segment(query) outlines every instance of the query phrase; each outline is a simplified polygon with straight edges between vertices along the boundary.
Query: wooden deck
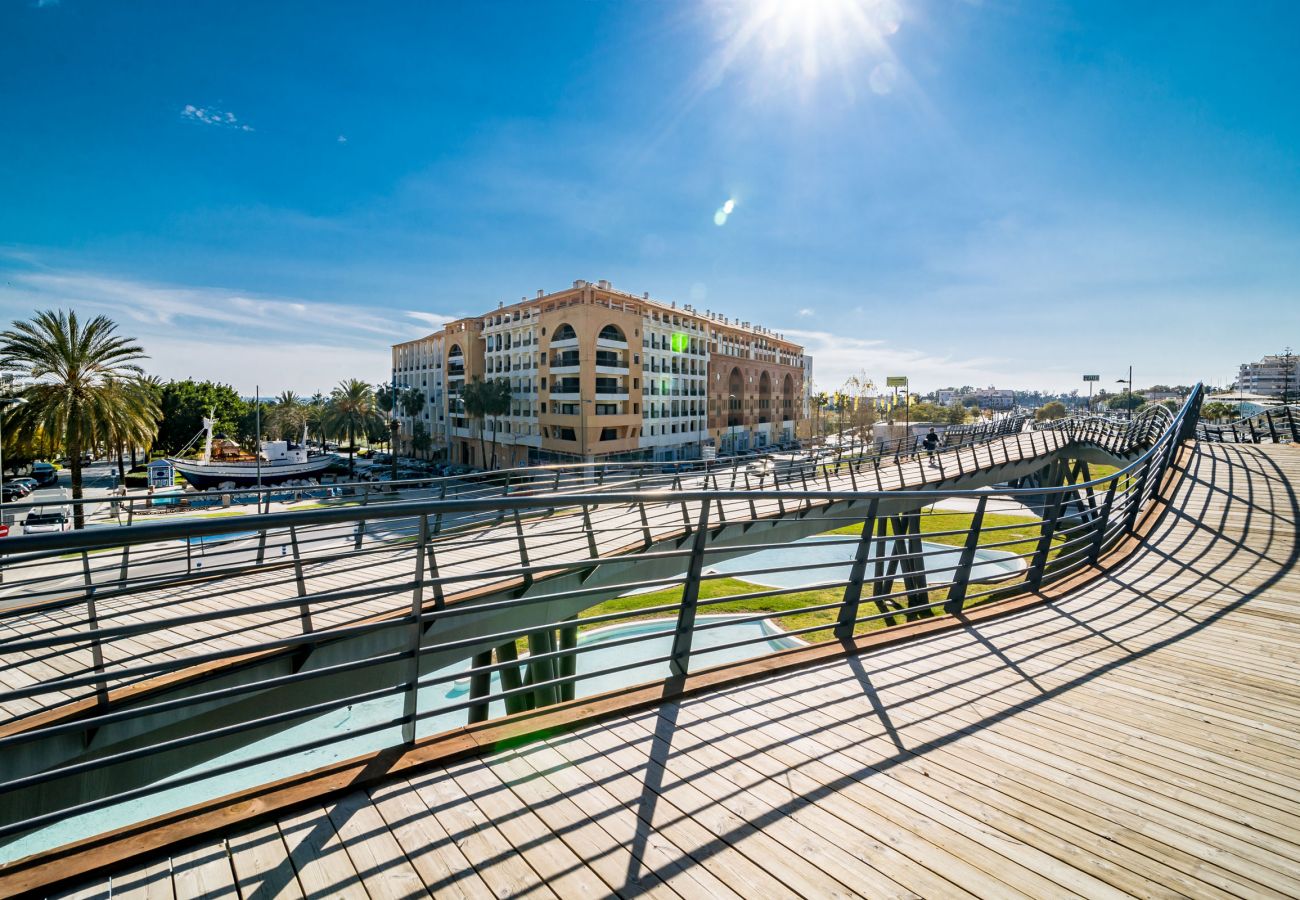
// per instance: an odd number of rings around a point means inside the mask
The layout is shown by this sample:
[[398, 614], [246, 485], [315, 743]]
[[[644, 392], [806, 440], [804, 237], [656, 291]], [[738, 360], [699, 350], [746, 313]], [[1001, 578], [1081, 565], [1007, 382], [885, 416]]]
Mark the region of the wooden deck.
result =
[[158, 897], [661, 896], [665, 897], [908, 896], [937, 897], [1300, 896], [1300, 578], [1297, 574], [1300, 451], [1286, 446], [1202, 445], [1193, 453], [1175, 499], [1143, 547], [1120, 567], [1063, 600], [879, 652], [780, 675], [603, 721], [520, 748], [421, 772], [147, 860], [77, 888], [72, 897]]
[[[109, 692], [140, 682], [141, 676], [117, 676], [117, 669], [169, 663], [205, 654], [230, 653], [303, 633], [298, 605], [258, 611], [251, 606], [299, 599], [292, 571], [280, 568], [197, 582], [187, 580], [97, 602], [98, 627], [143, 626], [135, 633], [101, 642]], [[48, 720], [50, 711], [73, 712], [72, 704], [93, 697], [95, 684], [64, 685], [65, 679], [93, 680], [94, 660], [90, 643], [82, 637], [73, 644], [35, 650], [7, 650], [4, 644], [37, 635], [85, 635], [89, 622], [85, 603], [77, 603], [54, 610], [37, 609], [0, 614], [0, 696], [7, 690], [39, 689], [29, 696], [0, 698], [0, 734]], [[348, 543], [334, 559], [306, 563], [304, 582], [316, 632], [408, 612], [416, 546], [408, 543], [353, 553]], [[460, 579], [447, 587], [447, 603], [519, 583], [518, 576], [502, 577], [500, 570], [521, 565], [519, 538], [512, 520], [442, 539], [435, 547], [441, 576]], [[683, 530], [683, 504], [668, 502], [649, 506], [644, 530], [638, 509], [626, 506], [596, 506], [591, 513], [595, 546], [602, 557], [636, 548], [647, 531], [657, 540]], [[948, 469], [991, 469], [1051, 453], [1068, 440], [1062, 432], [1046, 431], [1009, 436], [947, 453]], [[590, 545], [580, 517], [562, 516], [530, 522], [522, 535], [530, 563], [539, 565], [589, 559]], [[920, 488], [937, 473], [914, 459], [852, 474], [848, 471], [809, 480], [806, 489], [835, 491]], [[797, 508], [776, 500], [753, 501], [738, 499], [726, 502], [723, 516], [733, 520], [782, 517]], [[205, 621], [174, 625], [169, 620], [196, 613], [212, 616]], [[115, 573], [120, 556], [113, 554], [95, 561]], [[702, 477], [684, 479], [682, 489], [707, 489]], [[803, 481], [782, 483], [781, 489], [804, 491]], [[684, 514], [692, 522], [698, 514], [698, 503], [691, 503]], [[772, 489], [772, 483], [753, 480], [750, 487]], [[366, 596], [354, 594], [362, 586]]]

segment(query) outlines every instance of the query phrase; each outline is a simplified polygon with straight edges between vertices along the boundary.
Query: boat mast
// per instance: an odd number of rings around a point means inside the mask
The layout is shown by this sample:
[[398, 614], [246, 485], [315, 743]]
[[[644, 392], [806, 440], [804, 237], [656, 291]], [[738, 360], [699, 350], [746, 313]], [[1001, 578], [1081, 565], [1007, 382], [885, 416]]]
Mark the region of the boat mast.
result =
[[212, 418], [205, 417], [203, 420], [205, 438], [203, 456], [203, 464], [206, 465], [211, 461], [211, 453], [213, 434], [213, 428], [214, 422]]

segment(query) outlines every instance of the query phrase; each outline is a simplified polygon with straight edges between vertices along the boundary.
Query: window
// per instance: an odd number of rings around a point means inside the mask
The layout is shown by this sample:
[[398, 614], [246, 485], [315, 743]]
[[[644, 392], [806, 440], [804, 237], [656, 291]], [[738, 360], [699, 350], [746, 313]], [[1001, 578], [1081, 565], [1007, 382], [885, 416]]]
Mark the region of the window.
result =
[[556, 329], [553, 338], [553, 342], [569, 340], [576, 340], [577, 336], [571, 325], [564, 323]]
[[599, 339], [615, 341], [626, 342], [625, 334], [615, 324], [607, 324], [601, 330], [598, 335]]
[[576, 441], [576, 436], [575, 429], [571, 427], [561, 427], [556, 429], [557, 435], [560, 440], [572, 441]]
[[612, 441], [618, 439], [618, 428], [603, 428], [599, 439], [602, 441]]

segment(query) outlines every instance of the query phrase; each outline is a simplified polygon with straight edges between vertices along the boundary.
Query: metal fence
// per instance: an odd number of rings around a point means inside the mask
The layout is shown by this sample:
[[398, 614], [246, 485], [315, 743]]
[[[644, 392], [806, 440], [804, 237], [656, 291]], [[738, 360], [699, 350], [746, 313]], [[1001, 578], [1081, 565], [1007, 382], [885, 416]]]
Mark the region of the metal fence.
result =
[[[1126, 424], [1076, 418], [1031, 431], [978, 433], [933, 455], [874, 445], [744, 467], [571, 466], [511, 472], [464, 492], [256, 516], [247, 532], [242, 519], [166, 522], [20, 538], [4, 545], [0, 621], [0, 837], [11, 856], [60, 841], [53, 826], [81, 816], [86, 834], [167, 803], [174, 792], [222, 794], [315, 764], [325, 755], [409, 743], [462, 722], [533, 709], [587, 694], [676, 678], [806, 642], [841, 640], [1041, 587], [1086, 567], [1132, 530], [1183, 441], [1192, 436], [1202, 396], [1199, 387], [1177, 414], [1161, 408]], [[1049, 472], [1045, 485], [1028, 490], [974, 490], [1028, 470]], [[1077, 457], [1087, 449], [1123, 466], [1097, 480]], [[341, 731], [326, 724], [344, 709], [355, 724]], [[1036, 516], [1020, 503], [1031, 494], [1047, 500]]]
[[1300, 443], [1300, 406], [1292, 404], [1270, 408], [1230, 423], [1200, 422], [1197, 427], [1197, 438], [1208, 442], [1245, 443], [1259, 444], [1266, 441], [1274, 443]]

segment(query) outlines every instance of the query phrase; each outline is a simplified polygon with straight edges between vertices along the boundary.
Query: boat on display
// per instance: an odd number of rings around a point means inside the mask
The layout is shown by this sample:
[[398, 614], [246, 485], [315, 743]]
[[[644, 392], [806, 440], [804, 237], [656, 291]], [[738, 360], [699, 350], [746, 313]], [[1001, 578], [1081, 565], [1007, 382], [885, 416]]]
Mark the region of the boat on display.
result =
[[204, 418], [204, 451], [199, 459], [171, 458], [172, 464], [191, 486], [199, 490], [218, 488], [243, 488], [282, 485], [291, 482], [314, 483], [337, 458], [334, 454], [312, 451], [307, 448], [305, 428], [301, 444], [280, 440], [259, 442], [260, 452], [256, 455], [246, 453], [234, 442], [213, 434], [213, 419]]

